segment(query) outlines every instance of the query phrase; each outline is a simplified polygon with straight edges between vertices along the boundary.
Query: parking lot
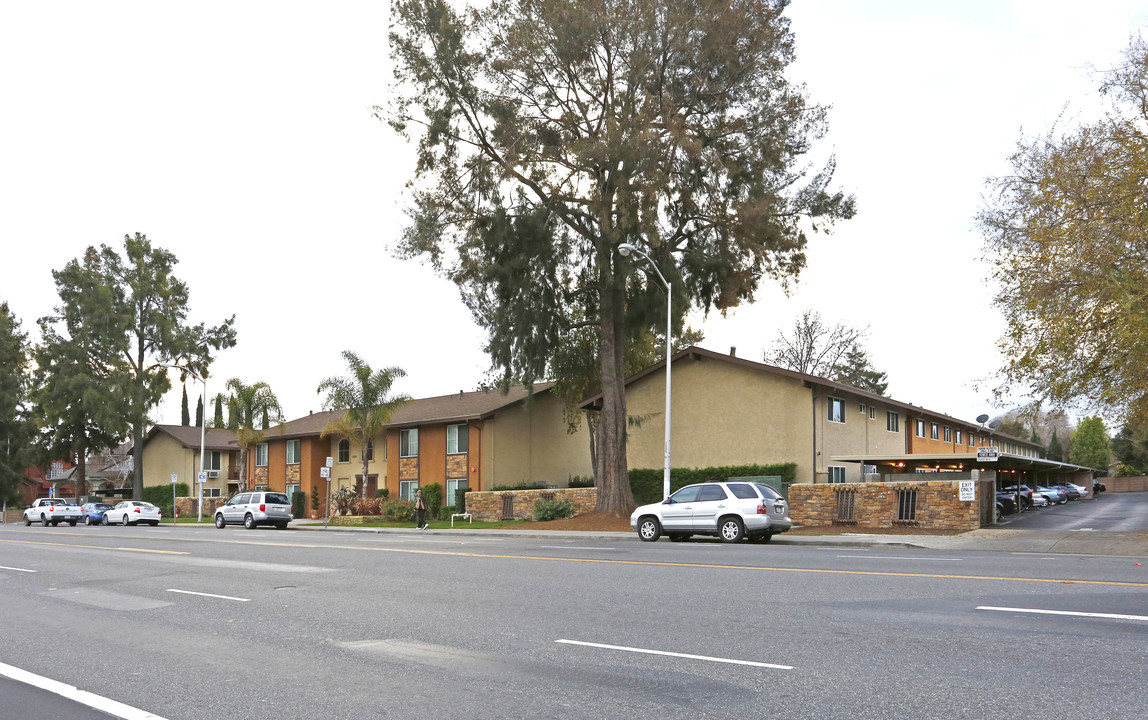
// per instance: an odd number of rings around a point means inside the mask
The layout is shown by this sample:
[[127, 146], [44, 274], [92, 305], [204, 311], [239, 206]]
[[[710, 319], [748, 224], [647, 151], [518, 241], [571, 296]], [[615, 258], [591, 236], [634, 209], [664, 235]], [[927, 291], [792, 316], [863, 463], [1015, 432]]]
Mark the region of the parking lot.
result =
[[1015, 529], [1061, 531], [1132, 532], [1148, 531], [1148, 493], [1101, 493], [1094, 498], [1071, 501], [1066, 504], [1032, 508], [1022, 513], [1015, 513], [1003, 516], [997, 526]]

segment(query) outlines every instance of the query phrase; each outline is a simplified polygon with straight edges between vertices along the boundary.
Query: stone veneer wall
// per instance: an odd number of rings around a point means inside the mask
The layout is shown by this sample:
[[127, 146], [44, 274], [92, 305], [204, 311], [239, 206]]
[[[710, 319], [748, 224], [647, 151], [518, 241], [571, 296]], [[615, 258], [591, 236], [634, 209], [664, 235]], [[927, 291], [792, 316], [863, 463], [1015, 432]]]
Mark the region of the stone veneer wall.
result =
[[[994, 497], [992, 480], [980, 480], [977, 487], [977, 501], [959, 501], [959, 481], [905, 481], [876, 483], [816, 484], [794, 484], [789, 486], [788, 498], [791, 517], [795, 525], [812, 526], [855, 525], [870, 528], [889, 528], [903, 526], [932, 529], [966, 531], [982, 527], [982, 515], [988, 515], [987, 524], [991, 523], [991, 513], [982, 513], [981, 504]], [[917, 490], [916, 521], [898, 521], [899, 490]], [[840, 522], [837, 518], [838, 508], [837, 493], [841, 491], [852, 491], [854, 495], [854, 522]]]
[[1122, 477], [1098, 478], [1100, 482], [1104, 483], [1107, 492], [1143, 492], [1148, 491], [1148, 477], [1140, 476], [1138, 477]]
[[[179, 514], [181, 518], [194, 517], [198, 516], [198, 499], [194, 497], [180, 497], [176, 499], [176, 506], [179, 510]], [[221, 497], [215, 498], [203, 498], [203, 514], [204, 518], [210, 521], [214, 514], [215, 510], [222, 506], [229, 498]]]
[[573, 505], [575, 515], [594, 511], [596, 507], [596, 488], [590, 488], [569, 488], [503, 491], [466, 492], [466, 510], [473, 515], [473, 519], [483, 521], [496, 521], [503, 520], [503, 497], [509, 495], [513, 497], [511, 514], [513, 519], [532, 519], [535, 502], [542, 499], [551, 499], [556, 501], [569, 500]]

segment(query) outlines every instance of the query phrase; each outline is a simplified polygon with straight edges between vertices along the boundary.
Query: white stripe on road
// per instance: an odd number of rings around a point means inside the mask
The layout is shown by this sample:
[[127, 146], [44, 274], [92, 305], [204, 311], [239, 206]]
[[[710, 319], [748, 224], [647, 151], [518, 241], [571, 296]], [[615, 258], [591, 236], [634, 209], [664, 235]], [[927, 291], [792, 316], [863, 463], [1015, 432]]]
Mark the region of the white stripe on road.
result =
[[655, 650], [571, 640], [561, 639], [554, 641], [559, 643], [606, 649], [625, 651], [637, 653], [657, 655], [741, 665], [786, 670], [793, 670], [792, 666], [733, 659], [704, 656]]
[[838, 555], [837, 558], [855, 558], [874, 559], [897, 560], [924, 561], [962, 561], [962, 558], [909, 557], [887, 556], [857, 555]]
[[11, 679], [58, 695], [124, 720], [165, 720], [161, 716], [103, 697], [51, 679], [40, 676], [0, 662], [0, 674]]
[[214, 594], [190, 591], [175, 589], [166, 589], [169, 592], [214, 598], [245, 602], [251, 601], [249, 599], [229, 596]]
[[36, 573], [36, 570], [17, 568], [16, 567], [0, 566], [0, 569], [7, 570], [22, 572], [31, 573]]
[[982, 610], [1008, 612], [1087, 617], [1143, 621], [1148, 621], [1148, 616], [1143, 616], [1123, 614], [1098, 613], [1086, 612], [1062, 611], [1039, 609], [984, 606], [978, 606], [976, 610]]
[[610, 547], [591, 547], [569, 546], [538, 546], [542, 549], [578, 550], [597, 551], [597, 550], [604, 551], [616, 551], [616, 548]]

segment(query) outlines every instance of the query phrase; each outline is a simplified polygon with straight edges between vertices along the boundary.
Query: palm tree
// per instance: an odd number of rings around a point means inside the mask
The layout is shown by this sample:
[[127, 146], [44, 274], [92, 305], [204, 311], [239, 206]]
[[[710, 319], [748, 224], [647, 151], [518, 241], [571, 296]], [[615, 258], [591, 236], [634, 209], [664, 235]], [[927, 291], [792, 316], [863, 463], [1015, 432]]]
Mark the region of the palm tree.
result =
[[321, 438], [334, 434], [359, 441], [362, 464], [361, 496], [366, 496], [369, 457], [366, 452], [367, 445], [389, 424], [392, 413], [411, 398], [406, 395], [390, 396], [392, 384], [395, 380], [406, 375], [405, 371], [395, 366], [375, 371], [353, 352], [348, 350], [341, 353], [351, 372], [350, 377], [332, 377], [320, 382], [317, 393], [325, 392], [324, 409], [346, 411], [340, 419], [331, 421], [322, 431]]
[[265, 439], [266, 423], [263, 428], [256, 428], [256, 419], [266, 417], [278, 423], [283, 423], [282, 410], [278, 400], [267, 383], [261, 381], [247, 386], [236, 377], [227, 381], [226, 388], [232, 393], [228, 400], [229, 412], [238, 424], [235, 429], [237, 442], [240, 449], [240, 466], [239, 489], [241, 493], [247, 490], [247, 456], [249, 448]]

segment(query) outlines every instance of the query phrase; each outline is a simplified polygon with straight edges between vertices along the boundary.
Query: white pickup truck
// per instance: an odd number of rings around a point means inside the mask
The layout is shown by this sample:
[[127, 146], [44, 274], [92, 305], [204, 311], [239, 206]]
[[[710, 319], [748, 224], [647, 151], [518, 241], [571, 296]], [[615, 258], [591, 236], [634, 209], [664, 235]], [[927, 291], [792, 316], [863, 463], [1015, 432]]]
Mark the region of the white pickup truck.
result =
[[29, 507], [24, 510], [23, 517], [25, 526], [31, 525], [33, 521], [41, 521], [45, 527], [50, 524], [55, 526], [62, 522], [66, 522], [74, 527], [82, 517], [81, 507], [64, 500], [51, 498], [39, 498]]

